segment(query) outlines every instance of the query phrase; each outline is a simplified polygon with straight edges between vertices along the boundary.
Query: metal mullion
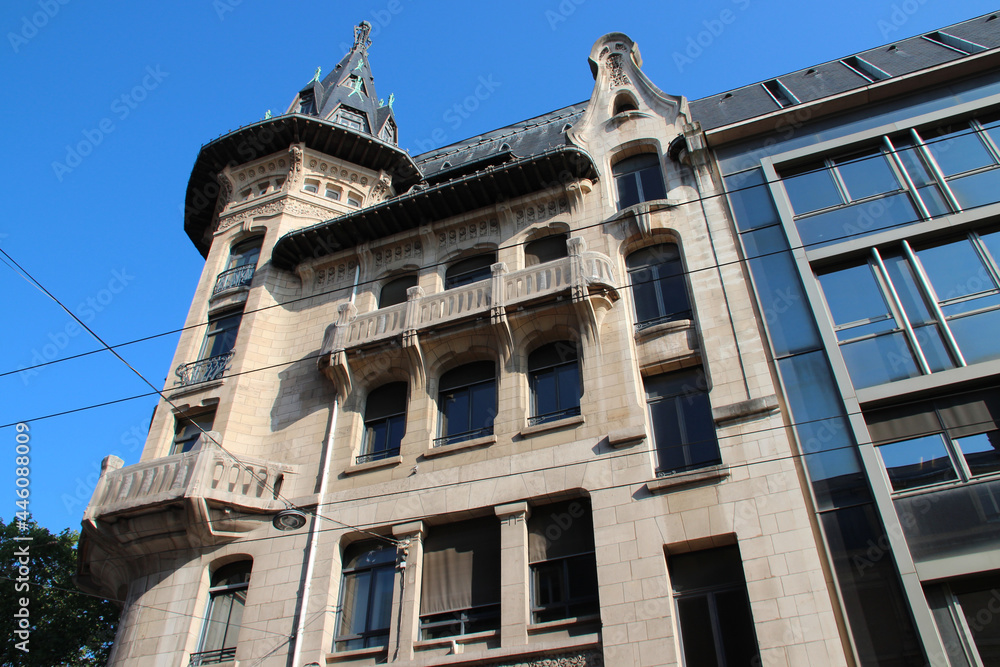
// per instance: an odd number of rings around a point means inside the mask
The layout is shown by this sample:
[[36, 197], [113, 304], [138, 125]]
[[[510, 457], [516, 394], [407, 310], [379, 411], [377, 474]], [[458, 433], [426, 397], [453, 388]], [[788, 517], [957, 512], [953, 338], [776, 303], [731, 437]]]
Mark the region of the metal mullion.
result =
[[956, 625], [959, 636], [965, 650], [966, 656], [973, 663], [974, 667], [984, 667], [979, 652], [962, 608], [960, 603], [948, 585], [947, 591], [948, 605], [948, 609], [953, 621]]
[[853, 202], [848, 189], [839, 170], [833, 160], [828, 158], [824, 160], [824, 163], [833, 176], [833, 179], [838, 189], [844, 204], [851, 204]]
[[1000, 164], [1000, 149], [986, 130], [978, 120], [979, 119], [973, 119], [970, 123], [985, 145], [988, 151], [994, 159], [995, 163]]
[[931, 374], [929, 366], [916, 338], [915, 334], [903, 308], [901, 301], [890, 279], [881, 257], [877, 250], [874, 246], [871, 250], [873, 258], [878, 268], [881, 279], [889, 294], [892, 306], [898, 314], [899, 320], [903, 326], [904, 332], [916, 357], [921, 370], [923, 374]]
[[914, 143], [915, 147], [919, 154], [923, 156], [925, 162], [929, 167], [944, 195], [955, 212], [959, 212], [963, 210], [951, 190], [936, 160], [928, 149], [920, 136], [914, 128], [910, 128], [910, 133]]
[[960, 367], [968, 366], [946, 320], [933, 287], [929, 280], [921, 263], [907, 240], [903, 240], [902, 244], [905, 255], [913, 270], [920, 287], [929, 298], [932, 312], [944, 336], [950, 351]]
[[897, 154], [894, 146], [888, 136], [883, 136], [883, 142], [889, 151], [890, 163], [897, 172], [897, 176], [902, 176], [904, 183], [904, 188], [909, 192], [915, 203], [919, 212], [924, 220], [929, 220], [931, 216], [907, 170], [901, 159]]

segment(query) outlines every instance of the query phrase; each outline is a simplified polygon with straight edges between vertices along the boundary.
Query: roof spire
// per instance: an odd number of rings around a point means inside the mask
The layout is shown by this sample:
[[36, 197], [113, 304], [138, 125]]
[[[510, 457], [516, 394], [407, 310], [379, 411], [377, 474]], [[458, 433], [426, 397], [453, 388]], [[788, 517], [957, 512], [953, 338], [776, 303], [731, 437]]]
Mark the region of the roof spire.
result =
[[355, 35], [355, 40], [353, 50], [357, 50], [359, 49], [366, 52], [372, 41], [370, 38], [371, 25], [368, 21], [363, 21], [354, 29]]

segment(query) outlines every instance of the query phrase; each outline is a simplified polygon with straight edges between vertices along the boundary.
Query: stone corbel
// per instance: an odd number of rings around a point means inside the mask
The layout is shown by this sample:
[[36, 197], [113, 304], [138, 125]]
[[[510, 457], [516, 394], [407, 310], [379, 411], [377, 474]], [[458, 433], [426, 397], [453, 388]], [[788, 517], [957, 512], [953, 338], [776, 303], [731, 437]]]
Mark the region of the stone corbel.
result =
[[426, 366], [417, 331], [417, 326], [419, 322], [419, 302], [424, 294], [423, 287], [415, 286], [407, 289], [407, 305], [404, 322], [404, 332], [402, 338], [402, 346], [406, 354], [410, 369], [411, 376], [416, 382], [416, 389], [422, 389], [426, 383]]
[[598, 317], [591, 299], [584, 269], [582, 255], [586, 247], [584, 239], [580, 237], [571, 237], [567, 242], [567, 249], [570, 260], [571, 282], [571, 297], [581, 330], [581, 336], [586, 347], [592, 346], [599, 355], [600, 352], [600, 342]]
[[565, 184], [564, 189], [570, 204], [570, 212], [574, 213], [582, 209], [585, 195], [590, 193], [593, 189], [593, 182], [589, 179], [581, 179]]
[[289, 148], [289, 169], [288, 176], [285, 183], [285, 192], [291, 192], [299, 189], [299, 186], [304, 173], [304, 142], [297, 144], [292, 144]]
[[492, 273], [490, 321], [498, 342], [498, 348], [501, 354], [501, 359], [506, 367], [511, 362], [513, 350], [513, 339], [505, 307], [505, 291], [504, 278], [507, 272], [507, 267], [505, 263], [499, 262], [491, 265]]
[[371, 274], [371, 270], [374, 265], [374, 257], [371, 248], [371, 242], [363, 242], [357, 246], [357, 254], [359, 263], [361, 268], [359, 280], [366, 281]]
[[218, 215], [222, 213], [232, 200], [236, 185], [231, 173], [231, 167], [227, 165], [224, 169], [217, 173], [216, 180], [219, 187], [219, 191], [216, 202], [215, 214]]
[[346, 351], [342, 345], [344, 331], [357, 316], [357, 309], [352, 303], [344, 303], [338, 309], [338, 322], [327, 327], [317, 364], [319, 368], [333, 383], [339, 399], [344, 401], [352, 389], [353, 384], [351, 372]]

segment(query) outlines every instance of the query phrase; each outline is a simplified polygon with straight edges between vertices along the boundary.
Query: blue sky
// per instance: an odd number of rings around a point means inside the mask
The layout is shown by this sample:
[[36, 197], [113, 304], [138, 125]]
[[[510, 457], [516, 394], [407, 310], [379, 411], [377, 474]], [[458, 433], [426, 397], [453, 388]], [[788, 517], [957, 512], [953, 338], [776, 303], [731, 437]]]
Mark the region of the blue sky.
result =
[[[9, 0], [0, 11], [0, 85], [6, 214], [0, 220], [0, 246], [112, 346], [173, 331], [182, 325], [204, 262], [183, 231], [181, 208], [188, 178], [200, 146], [232, 129], [282, 111], [319, 66], [328, 73], [353, 41], [353, 25], [365, 19], [373, 24], [370, 58], [379, 96], [394, 95], [401, 144], [414, 154], [589, 98], [593, 81], [586, 61], [592, 44], [606, 32], [625, 32], [639, 44], [646, 74], [664, 91], [694, 99], [769, 78], [984, 14], [996, 8], [978, 0], [844, 1], [836, 4], [754, 0], [705, 0], [694, 3], [553, 0], [486, 3], [385, 0], [347, 4], [306, 0], [285, 5], [248, 0], [176, 0], [170, 3], [110, 3], [100, 8], [80, 0]], [[149, 396], [83, 411], [78, 409], [151, 392], [147, 386], [108, 351], [28, 370], [19, 369], [101, 349], [59, 307], [8, 268], [0, 265], [5, 315], [0, 330], [0, 426], [31, 419], [31, 512], [48, 529], [78, 528], [104, 456], [115, 453], [131, 464], [138, 460], [157, 396]], [[176, 332], [120, 348], [120, 353], [158, 388], [171, 373]], [[0, 428], [0, 481], [10, 485], [0, 515], [8, 521], [15, 511], [15, 428]]]

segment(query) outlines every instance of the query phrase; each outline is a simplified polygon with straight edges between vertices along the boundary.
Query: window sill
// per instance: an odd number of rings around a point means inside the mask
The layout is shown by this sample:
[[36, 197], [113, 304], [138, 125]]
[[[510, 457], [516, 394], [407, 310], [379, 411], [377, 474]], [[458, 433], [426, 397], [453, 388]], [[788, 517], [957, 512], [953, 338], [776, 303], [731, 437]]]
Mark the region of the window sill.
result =
[[527, 426], [521, 429], [520, 434], [523, 437], [530, 437], [537, 434], [562, 428], [579, 425], [585, 422], [584, 416], [581, 414], [532, 426]]
[[722, 464], [696, 470], [677, 473], [647, 481], [647, 487], [651, 493], [661, 493], [703, 483], [720, 481], [730, 476], [729, 466]]
[[210, 316], [221, 311], [246, 302], [250, 289], [250, 285], [242, 285], [233, 287], [211, 294], [208, 300], [209, 305], [208, 314]]
[[634, 335], [636, 340], [641, 340], [658, 336], [666, 333], [670, 333], [684, 330], [692, 328], [694, 323], [692, 319], [679, 319], [665, 322], [637, 330]]
[[400, 454], [396, 456], [364, 463], [352, 465], [344, 469], [343, 474], [347, 475], [351, 475], [372, 470], [397, 466], [402, 463], [402, 458]]
[[432, 639], [422, 640], [415, 641], [413, 645], [415, 649], [425, 649], [439, 647], [449, 647], [455, 644], [460, 645], [468, 643], [473, 643], [499, 637], [499, 630], [488, 630], [479, 632]]
[[385, 656], [388, 651], [387, 647], [380, 646], [374, 647], [335, 652], [327, 655], [326, 660], [327, 664], [357, 660], [367, 658], [379, 658]]
[[191, 384], [177, 389], [169, 394], [167, 398], [172, 399], [203, 391], [214, 389], [222, 386], [225, 381], [224, 377], [220, 379]]
[[529, 624], [527, 628], [528, 635], [536, 634], [540, 634], [556, 630], [559, 630], [596, 621], [600, 621], [600, 614], [592, 614], [578, 617], [574, 617], [541, 623]]
[[457, 451], [491, 445], [496, 443], [497, 439], [495, 435], [489, 435], [460, 442], [431, 448], [425, 451], [423, 455], [426, 458], [432, 458], [438, 456], [448, 455]]

